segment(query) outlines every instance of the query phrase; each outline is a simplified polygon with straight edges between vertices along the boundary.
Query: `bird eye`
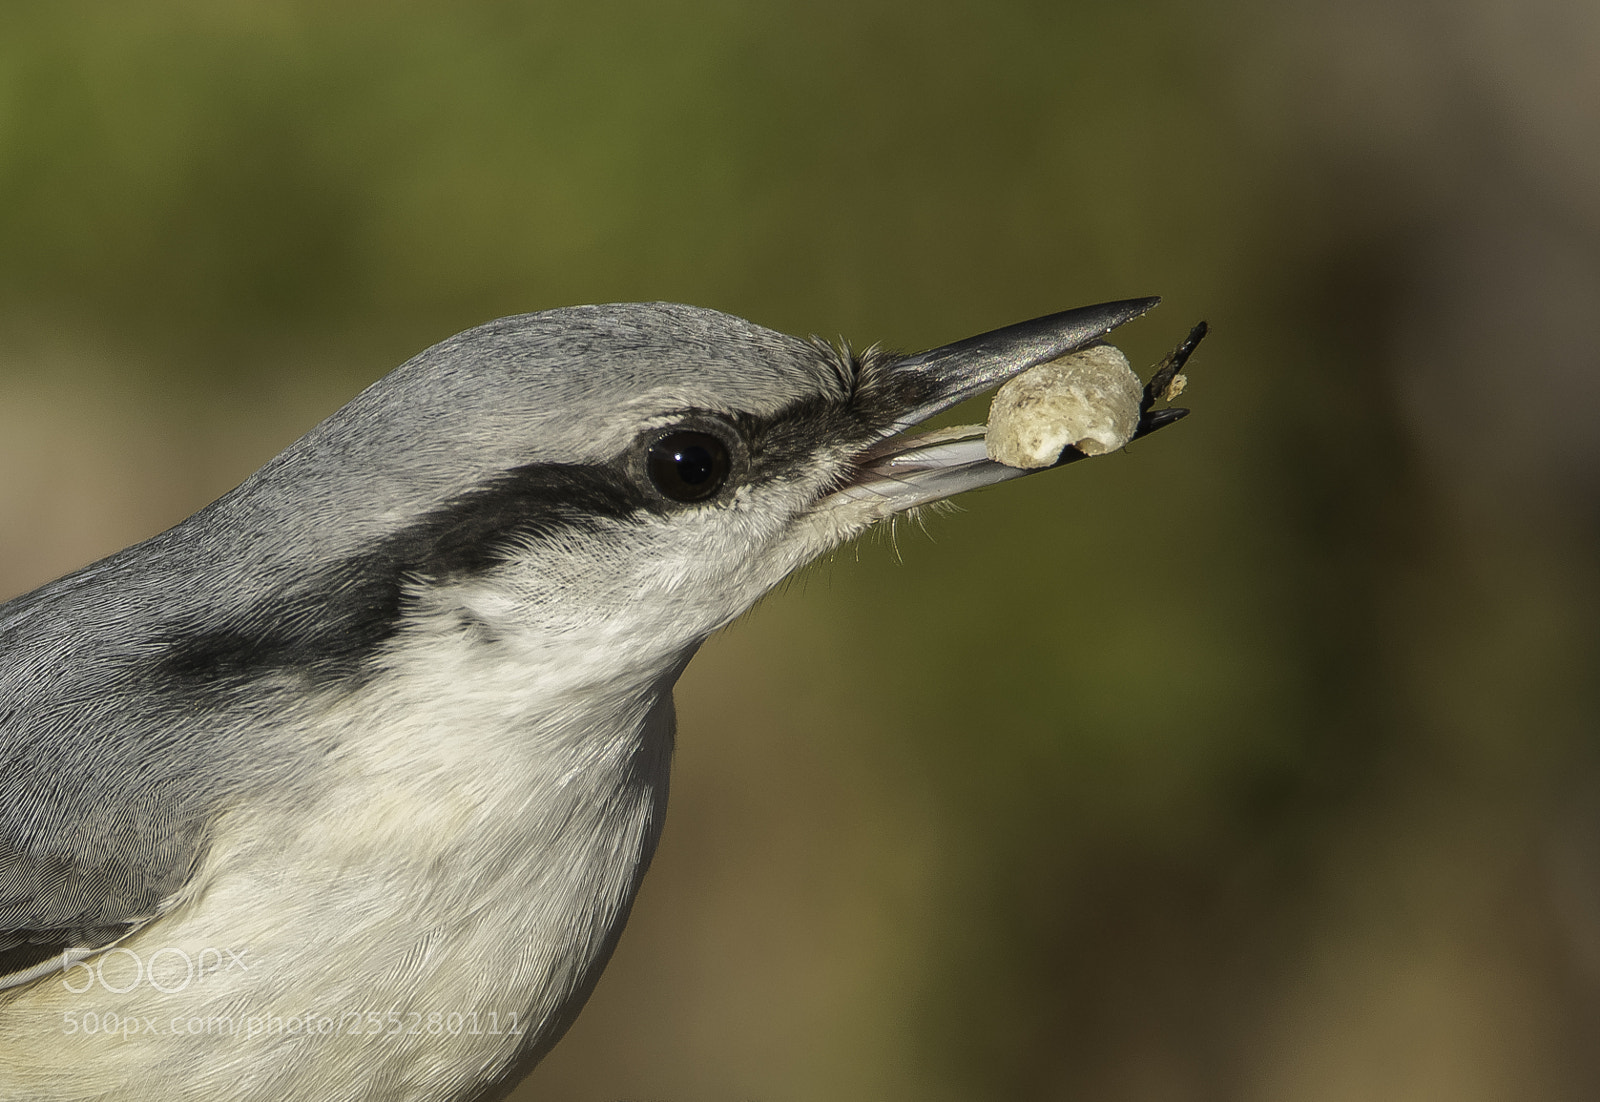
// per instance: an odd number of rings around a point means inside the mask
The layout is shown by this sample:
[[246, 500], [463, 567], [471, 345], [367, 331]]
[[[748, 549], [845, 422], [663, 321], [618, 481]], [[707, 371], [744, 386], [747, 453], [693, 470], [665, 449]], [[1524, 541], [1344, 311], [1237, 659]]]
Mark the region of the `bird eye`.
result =
[[657, 490], [670, 500], [686, 503], [702, 501], [717, 493], [727, 479], [731, 464], [728, 448], [722, 440], [711, 434], [693, 431], [674, 431], [663, 436], [651, 444], [646, 453], [646, 467], [650, 478]]

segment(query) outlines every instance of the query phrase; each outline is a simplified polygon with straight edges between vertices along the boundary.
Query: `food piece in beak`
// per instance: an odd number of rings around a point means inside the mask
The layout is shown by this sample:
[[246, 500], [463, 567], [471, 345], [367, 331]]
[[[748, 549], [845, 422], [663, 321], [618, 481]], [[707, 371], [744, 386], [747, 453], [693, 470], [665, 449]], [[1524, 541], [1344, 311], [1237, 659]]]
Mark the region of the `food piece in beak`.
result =
[[1108, 344], [1099, 344], [1032, 368], [1003, 385], [992, 400], [986, 435], [986, 448], [989, 459], [1013, 468], [1038, 469], [1055, 465], [1069, 446], [1090, 457], [1121, 449], [1133, 438], [1140, 424], [1143, 385], [1120, 350]]

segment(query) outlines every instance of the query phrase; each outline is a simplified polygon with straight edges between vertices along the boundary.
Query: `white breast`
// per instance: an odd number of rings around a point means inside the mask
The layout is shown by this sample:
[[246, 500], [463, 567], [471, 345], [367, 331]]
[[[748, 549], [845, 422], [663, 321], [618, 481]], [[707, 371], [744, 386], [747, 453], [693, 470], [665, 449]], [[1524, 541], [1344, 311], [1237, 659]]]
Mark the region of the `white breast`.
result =
[[615, 942], [662, 827], [673, 734], [670, 688], [682, 663], [652, 679], [607, 677], [600, 693], [570, 670], [533, 665], [509, 643], [434, 632], [426, 645], [397, 651], [389, 674], [321, 709], [298, 736], [327, 749], [296, 785], [261, 793], [221, 817], [206, 858], [177, 906], [110, 953], [13, 994], [0, 1013], [8, 1036], [0, 1052], [0, 1098], [50, 1102], [108, 1097], [132, 1101], [188, 1099], [444, 1100], [471, 1097], [481, 1084], [552, 1045], [588, 993]]

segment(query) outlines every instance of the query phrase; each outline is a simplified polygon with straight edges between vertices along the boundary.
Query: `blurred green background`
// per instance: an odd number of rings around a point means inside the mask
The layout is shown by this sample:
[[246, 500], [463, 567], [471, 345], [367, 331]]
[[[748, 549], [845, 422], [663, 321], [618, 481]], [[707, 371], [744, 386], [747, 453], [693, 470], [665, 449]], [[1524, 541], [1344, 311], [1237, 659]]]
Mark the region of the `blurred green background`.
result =
[[1582, 0], [1121, 2], [497, 3], [0, 3], [0, 593], [11, 595], [168, 526], [223, 491], [367, 383], [431, 342], [493, 316], [579, 302], [667, 298], [716, 307], [789, 332], [921, 348], [1073, 305], [1159, 292], [1167, 305], [1119, 336], [1136, 365], [1150, 365], [1202, 316], [1215, 327], [1192, 367], [1189, 422], [1122, 454], [989, 492], [818, 564], [707, 646], [681, 684], [679, 753], [667, 833], [616, 959], [571, 1035], [516, 1097], [567, 1100], [1586, 1100], [1600, 1096], [1600, 770], [1595, 738], [1600, 472], [1600, 7]]

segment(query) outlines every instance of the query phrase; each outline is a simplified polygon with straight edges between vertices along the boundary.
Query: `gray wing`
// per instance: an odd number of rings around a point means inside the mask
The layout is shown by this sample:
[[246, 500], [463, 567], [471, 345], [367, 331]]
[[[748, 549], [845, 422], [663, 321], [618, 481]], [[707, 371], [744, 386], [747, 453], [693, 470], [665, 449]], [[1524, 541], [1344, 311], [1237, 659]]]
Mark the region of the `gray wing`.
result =
[[[188, 881], [203, 855], [211, 822], [246, 793], [289, 786], [316, 771], [309, 765], [325, 748], [305, 737], [301, 718], [372, 675], [372, 660], [396, 629], [410, 567], [405, 556], [385, 547], [366, 557], [325, 555], [319, 565], [254, 561], [239, 549], [253, 534], [249, 526], [214, 522], [226, 498], [170, 531], [0, 606], [0, 984], [66, 948], [104, 946], [155, 915]], [[311, 540], [266, 542], [306, 551]]]
[[214, 734], [226, 711], [225, 693], [175, 692], [167, 658], [175, 644], [173, 627], [149, 613], [173, 607], [136, 583], [152, 572], [131, 568], [143, 551], [135, 548], [0, 606], [0, 987], [71, 948], [102, 948], [153, 917], [191, 875], [204, 849], [208, 823], [230, 791], [218, 778], [236, 777], [218, 755]]

